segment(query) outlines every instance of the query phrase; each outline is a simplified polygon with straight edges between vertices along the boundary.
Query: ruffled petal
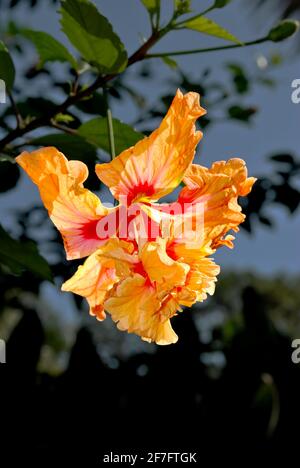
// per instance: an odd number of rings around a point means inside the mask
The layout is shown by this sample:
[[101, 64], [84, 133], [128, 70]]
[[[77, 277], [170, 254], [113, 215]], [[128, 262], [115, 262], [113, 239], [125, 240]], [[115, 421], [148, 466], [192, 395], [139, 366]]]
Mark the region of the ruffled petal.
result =
[[247, 195], [251, 190], [256, 179], [252, 177], [247, 178], [247, 169], [244, 161], [237, 158], [226, 161], [215, 162], [210, 169], [197, 165], [192, 165], [185, 174], [184, 181], [187, 186], [180, 192], [178, 201], [182, 204], [188, 204], [203, 203], [204, 215], [204, 238], [211, 241], [211, 247], [214, 249], [222, 245], [226, 245], [231, 248], [233, 247], [233, 241], [234, 237], [231, 235], [225, 236], [229, 230], [238, 231], [238, 226], [244, 221], [245, 217], [238, 202], [238, 197]]
[[177, 300], [180, 305], [189, 306], [189, 307], [198, 301], [202, 301], [206, 299], [208, 294], [211, 295], [214, 293], [215, 289], [216, 278], [220, 271], [220, 267], [214, 263], [213, 258], [207, 258], [215, 252], [208, 244], [198, 247], [194, 243], [184, 242], [179, 242], [175, 241], [170, 241], [167, 250], [169, 256], [173, 258], [178, 262], [183, 262], [189, 266], [189, 269], [184, 286], [178, 289]]
[[136, 256], [132, 255], [133, 249], [132, 244], [116, 239], [110, 239], [104, 246], [99, 248], [96, 252], [89, 256], [83, 265], [79, 266], [75, 274], [67, 281], [62, 286], [62, 290], [72, 292], [86, 298], [90, 307], [90, 314], [96, 316], [99, 320], [103, 320], [105, 316], [103, 304], [113, 287], [121, 278], [125, 278], [132, 272], [134, 265], [137, 261]]
[[160, 313], [161, 304], [157, 297], [156, 292], [154, 287], [148, 284], [146, 279], [139, 274], [135, 274], [131, 277], [128, 277], [119, 284], [110, 298], [106, 300], [104, 304], [105, 310], [111, 314], [113, 320], [117, 323], [117, 327], [121, 330], [137, 334], [147, 341], [153, 341], [159, 344], [170, 344], [177, 341], [177, 337], [170, 324], [169, 319]]
[[24, 152], [16, 158], [17, 163], [25, 170], [34, 183], [38, 186], [42, 200], [49, 213], [50, 218], [61, 233], [68, 259], [74, 259], [84, 257], [95, 251], [112, 233], [105, 233], [103, 238], [98, 236], [97, 225], [110, 211], [102, 205], [97, 196], [82, 186], [88, 175], [88, 170], [85, 164], [79, 161], [68, 161], [65, 156], [54, 147], [46, 147], [30, 153]]
[[156, 283], [156, 286], [159, 291], [168, 291], [177, 286], [181, 286], [185, 283], [186, 277], [189, 271], [189, 266], [181, 262], [178, 262], [169, 257], [166, 251], [166, 247], [167, 239], [158, 238], [155, 242], [148, 242], [143, 248], [140, 255], [141, 260], [145, 271], [152, 283]]
[[149, 136], [140, 141], [134, 146], [124, 151], [110, 163], [96, 165], [96, 172], [101, 181], [107, 185], [116, 199], [127, 206], [136, 201], [156, 200], [173, 191], [181, 181], [194, 156], [196, 146], [202, 136], [201, 131], [195, 131], [195, 122], [201, 115], [205, 114], [205, 110], [199, 106], [199, 94], [191, 92], [184, 95], [178, 90], [169, 110], [160, 127]]
[[90, 314], [96, 316], [98, 320], [105, 320], [105, 314], [103, 304], [108, 293], [118, 279], [115, 270], [113, 261], [101, 261], [99, 257], [99, 253], [96, 252], [89, 256], [83, 265], [79, 266], [75, 274], [67, 281], [62, 286], [61, 290], [72, 292], [86, 298], [90, 307]]

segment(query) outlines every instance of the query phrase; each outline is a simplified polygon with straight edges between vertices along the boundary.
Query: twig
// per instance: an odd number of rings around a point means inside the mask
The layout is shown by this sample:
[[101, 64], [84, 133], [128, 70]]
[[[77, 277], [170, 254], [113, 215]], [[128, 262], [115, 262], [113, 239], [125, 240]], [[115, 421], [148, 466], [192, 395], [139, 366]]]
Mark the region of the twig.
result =
[[18, 107], [10, 90], [8, 90], [7, 93], [13, 109], [14, 110], [15, 118], [16, 116], [17, 126], [18, 128], [22, 128], [23, 124], [23, 120], [20, 112]]
[[199, 49], [195, 49], [179, 51], [174, 51], [158, 53], [150, 54], [145, 55], [144, 59], [157, 58], [171, 56], [187, 55], [192, 54], [205, 53], [209, 52], [218, 51], [243, 47], [255, 45], [268, 41], [269, 40], [268, 36], [260, 39], [239, 44], [226, 45], [224, 46], [207, 48]]
[[[0, 140], [0, 150], [13, 141], [38, 128], [47, 126], [56, 115], [60, 113], [64, 113], [67, 109], [81, 100], [89, 96], [99, 88], [104, 86], [108, 82], [119, 75], [115, 73], [104, 76], [99, 76], [89, 87], [79, 91], [75, 94], [71, 95], [63, 102], [47, 112], [43, 115], [32, 120], [25, 125], [16, 128]], [[150, 37], [128, 60], [127, 68], [133, 64], [143, 59], [150, 48], [162, 37], [163, 33], [161, 32], [154, 32]]]
[[64, 132], [65, 133], [72, 135], [78, 135], [78, 134], [77, 130], [70, 128], [64, 125], [58, 123], [52, 120], [51, 119], [50, 126], [52, 127], [60, 130]]

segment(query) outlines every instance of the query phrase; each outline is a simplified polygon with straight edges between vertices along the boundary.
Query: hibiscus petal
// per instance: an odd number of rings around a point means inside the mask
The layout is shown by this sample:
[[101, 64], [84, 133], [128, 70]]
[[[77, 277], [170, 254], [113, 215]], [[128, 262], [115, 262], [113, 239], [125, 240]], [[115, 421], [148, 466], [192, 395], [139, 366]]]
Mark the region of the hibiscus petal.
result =
[[188, 264], [181, 263], [174, 260], [167, 255], [166, 246], [167, 239], [158, 238], [156, 242], [148, 242], [143, 248], [140, 257], [145, 271], [152, 282], [155, 282], [158, 290], [163, 291], [170, 290], [176, 286], [180, 286], [184, 284], [189, 268]]
[[158, 129], [149, 136], [140, 141], [134, 146], [124, 151], [110, 163], [96, 165], [96, 172], [101, 181], [107, 185], [116, 199], [120, 200], [121, 203], [129, 205], [134, 201], [156, 200], [173, 191], [181, 181], [194, 156], [196, 146], [202, 136], [201, 131], [195, 131], [195, 122], [201, 115], [205, 114], [205, 110], [199, 106], [199, 94], [191, 92], [184, 95], [178, 90], [166, 116]]
[[16, 158], [17, 163], [25, 170], [34, 183], [38, 186], [42, 200], [53, 222], [62, 235], [68, 259], [80, 258], [88, 255], [95, 251], [107, 238], [99, 238], [97, 234], [97, 223], [111, 211], [104, 207], [97, 196], [82, 186], [88, 175], [88, 170], [85, 164], [79, 161], [68, 161], [63, 154], [53, 147], [46, 147], [30, 153], [24, 152]]
[[245, 217], [238, 202], [238, 197], [247, 195], [251, 190], [256, 179], [252, 177], [247, 178], [247, 169], [244, 161], [237, 158], [226, 161], [215, 162], [210, 169], [197, 165], [192, 165], [185, 174], [184, 181], [187, 186], [180, 192], [178, 201], [183, 204], [187, 204], [204, 203], [204, 238], [212, 240], [211, 247], [214, 249], [222, 245], [226, 245], [231, 248], [233, 247], [233, 241], [234, 237], [231, 235], [225, 236], [229, 230], [239, 231], [238, 226], [244, 221]]
[[88, 257], [84, 264], [79, 266], [75, 274], [67, 281], [62, 286], [62, 290], [72, 292], [86, 298], [90, 306], [90, 314], [96, 316], [99, 320], [103, 320], [105, 316], [103, 304], [109, 295], [114, 285], [132, 273], [134, 266], [137, 261], [136, 255], [133, 252], [133, 244], [114, 238], [108, 241], [94, 253]]
[[113, 260], [109, 262], [107, 259], [101, 261], [99, 258], [99, 253], [97, 252], [89, 256], [83, 265], [79, 266], [75, 274], [67, 281], [63, 284], [61, 289], [64, 291], [69, 291], [86, 298], [90, 307], [90, 314], [96, 316], [98, 320], [103, 320], [105, 316], [103, 304], [108, 293], [118, 279], [116, 276]]
[[117, 327], [121, 330], [126, 330], [130, 333], [134, 333], [140, 336], [147, 341], [153, 341], [159, 344], [169, 344], [177, 342], [177, 336], [172, 329], [169, 319], [160, 313], [161, 304], [157, 297], [155, 289], [151, 285], [147, 284], [147, 280], [139, 274], [127, 278], [119, 284], [114, 293], [104, 304], [105, 310], [111, 314], [113, 320], [117, 323]]
[[220, 267], [214, 263], [213, 259], [207, 257], [214, 253], [209, 244], [204, 245], [200, 248], [195, 247], [194, 243], [170, 241], [167, 250], [168, 254], [178, 262], [180, 261], [190, 266], [189, 269], [184, 286], [178, 291], [177, 298], [178, 303], [185, 306], [191, 306], [197, 301], [202, 301], [207, 298], [207, 294], [213, 295], [215, 288], [216, 278], [220, 271]]

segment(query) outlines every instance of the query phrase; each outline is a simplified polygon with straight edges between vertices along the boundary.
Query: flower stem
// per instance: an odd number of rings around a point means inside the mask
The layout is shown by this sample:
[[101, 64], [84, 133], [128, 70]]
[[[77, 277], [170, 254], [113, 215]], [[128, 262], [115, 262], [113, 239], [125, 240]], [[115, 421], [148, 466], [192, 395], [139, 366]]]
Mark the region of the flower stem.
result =
[[113, 125], [112, 113], [110, 107], [109, 108], [108, 96], [106, 87], [104, 87], [103, 90], [106, 104], [107, 122], [108, 135], [111, 159], [113, 160], [114, 159], [116, 155], [115, 148]]
[[162, 52], [162, 53], [147, 54], [144, 58], [148, 59], [152, 58], [163, 57], [174, 56], [185, 55], [210, 52], [237, 48], [259, 44], [265, 42], [269, 40], [267, 36], [257, 40], [247, 42], [240, 44], [235, 44], [218, 47], [214, 47], [199, 49], [195, 49], [179, 51]]

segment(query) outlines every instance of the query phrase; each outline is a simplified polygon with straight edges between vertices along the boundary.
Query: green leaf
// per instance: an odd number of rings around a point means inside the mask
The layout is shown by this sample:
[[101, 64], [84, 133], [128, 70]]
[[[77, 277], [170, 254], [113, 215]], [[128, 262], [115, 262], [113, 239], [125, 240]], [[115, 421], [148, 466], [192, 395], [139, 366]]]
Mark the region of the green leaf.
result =
[[72, 135], [60, 133], [55, 133], [51, 134], [48, 134], [30, 141], [30, 145], [35, 146], [54, 146], [57, 148], [69, 158], [67, 159], [77, 159], [83, 161], [83, 162], [94, 161], [96, 160], [96, 151], [95, 147], [80, 136], [76, 135]]
[[106, 116], [106, 102], [104, 96], [100, 93], [96, 92], [90, 96], [77, 102], [75, 106], [83, 112], [89, 114]]
[[191, 0], [175, 0], [175, 11], [177, 16], [183, 15], [187, 13], [191, 12]]
[[[110, 148], [109, 143], [108, 135], [107, 118], [95, 118], [85, 123], [79, 127], [78, 131], [81, 136], [98, 147], [108, 152]], [[138, 141], [145, 137], [143, 134], [136, 131], [128, 125], [123, 123], [117, 119], [113, 119], [113, 124], [115, 143], [116, 154], [120, 154], [124, 150], [132, 146]]]
[[46, 62], [51, 61], [69, 62], [75, 70], [77, 67], [77, 63], [75, 59], [65, 46], [59, 42], [53, 37], [47, 33], [41, 31], [37, 31], [28, 29], [21, 29], [20, 32], [23, 36], [33, 43], [36, 48], [39, 55], [41, 68]]
[[151, 16], [158, 12], [160, 8], [160, 0], [141, 0], [141, 1], [145, 7], [149, 12]]
[[231, 3], [232, 0], [216, 0], [213, 6], [213, 8], [217, 8], [219, 9], [224, 7], [230, 3]]
[[300, 24], [299, 21], [293, 20], [282, 20], [276, 27], [272, 28], [267, 37], [271, 41], [275, 42], [279, 42], [284, 40], [290, 37], [296, 33], [299, 29]]
[[46, 280], [52, 281], [52, 276], [50, 268], [46, 261], [39, 253], [36, 244], [32, 242], [21, 242], [14, 239], [0, 226], [0, 264], [8, 269], [13, 274], [19, 275], [24, 271], [29, 271]]
[[195, 30], [201, 33], [209, 35], [216, 37], [236, 43], [241, 44], [241, 42], [233, 35], [228, 31], [213, 21], [203, 16], [199, 16], [190, 20], [188, 20], [182, 24], [182, 27], [189, 29]]
[[15, 68], [12, 60], [8, 50], [5, 45], [1, 40], [0, 43], [0, 79], [4, 81], [7, 89], [10, 91], [12, 88], [14, 83], [15, 77]]
[[176, 61], [171, 58], [167, 56], [163, 56], [162, 58], [161, 56], [162, 61], [170, 68], [173, 69], [177, 69], [178, 67], [178, 65]]
[[58, 123], [69, 123], [74, 121], [75, 120], [74, 117], [68, 114], [67, 114], [60, 113], [56, 115], [54, 120]]
[[124, 46], [119, 38], [114, 32], [110, 23], [97, 9], [95, 5], [88, 0], [63, 0], [61, 11], [61, 21], [62, 29], [76, 49], [80, 52], [83, 58], [89, 63], [97, 68], [100, 73], [119, 73], [125, 69], [127, 62], [127, 55]]

